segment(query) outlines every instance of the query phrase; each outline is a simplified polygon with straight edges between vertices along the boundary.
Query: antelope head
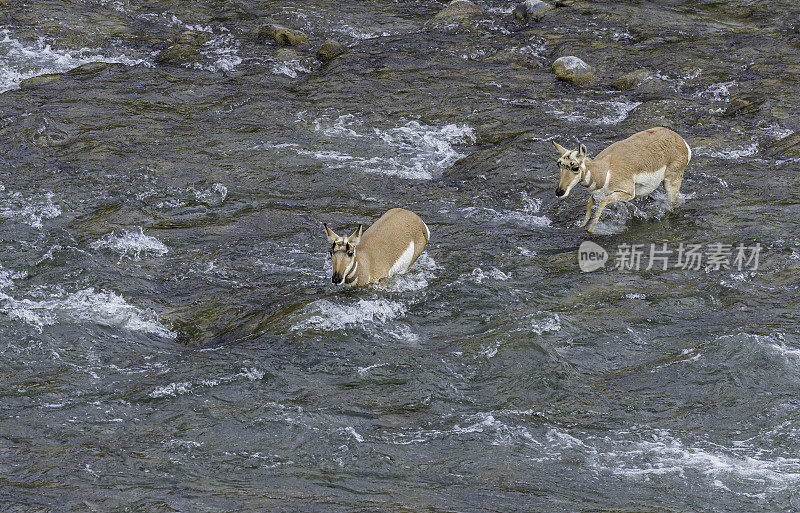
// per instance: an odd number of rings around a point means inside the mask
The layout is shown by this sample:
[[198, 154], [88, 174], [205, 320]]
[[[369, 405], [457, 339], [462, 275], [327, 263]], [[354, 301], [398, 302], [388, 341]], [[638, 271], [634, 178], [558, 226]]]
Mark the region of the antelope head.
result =
[[581, 143], [575, 150], [568, 150], [557, 143], [553, 143], [560, 156], [557, 162], [560, 170], [560, 178], [558, 186], [555, 192], [559, 198], [566, 198], [574, 186], [580, 182], [585, 178], [587, 150], [585, 146]]
[[342, 237], [336, 234], [325, 224], [324, 224], [329, 244], [329, 252], [331, 256], [332, 264], [332, 283], [337, 284], [341, 284], [356, 271], [358, 265], [355, 258], [356, 247], [360, 240], [362, 232], [362, 226], [360, 223], [353, 233], [346, 237]]

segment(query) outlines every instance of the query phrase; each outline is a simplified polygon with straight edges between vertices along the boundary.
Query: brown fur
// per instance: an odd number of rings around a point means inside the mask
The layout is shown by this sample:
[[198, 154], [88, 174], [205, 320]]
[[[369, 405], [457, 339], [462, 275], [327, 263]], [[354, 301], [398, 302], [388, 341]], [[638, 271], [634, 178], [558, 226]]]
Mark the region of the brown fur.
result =
[[[413, 241], [414, 251], [409, 267], [411, 267], [423, 251], [428, 241], [428, 231], [424, 222], [413, 212], [399, 208], [393, 208], [385, 213], [362, 234], [355, 246], [354, 259], [357, 265], [355, 272], [346, 283], [353, 286], [361, 286], [376, 282], [388, 276], [392, 267], [400, 258]], [[345, 261], [339, 262], [334, 261], [334, 270], [342, 273], [352, 261], [345, 256]], [[358, 228], [350, 237], [344, 239], [353, 240], [358, 232]]]
[[[612, 202], [628, 200], [651, 192], [640, 183], [637, 188], [636, 175], [654, 173], [662, 167], [666, 167], [662, 181], [671, 203], [676, 203], [684, 172], [691, 155], [682, 137], [673, 131], [663, 127], [655, 127], [635, 134], [606, 148], [593, 159], [581, 154], [585, 147], [581, 146], [578, 150], [569, 151], [554, 143], [562, 156], [559, 160], [561, 175], [558, 191], [566, 191], [563, 196], [568, 194], [575, 176], [567, 166], [580, 162], [580, 179], [577, 183], [584, 184], [592, 192], [602, 193], [603, 197], [599, 204], [595, 219], [588, 232], [593, 232], [603, 209]], [[585, 217], [582, 226], [587, 225], [595, 197], [590, 196]]]

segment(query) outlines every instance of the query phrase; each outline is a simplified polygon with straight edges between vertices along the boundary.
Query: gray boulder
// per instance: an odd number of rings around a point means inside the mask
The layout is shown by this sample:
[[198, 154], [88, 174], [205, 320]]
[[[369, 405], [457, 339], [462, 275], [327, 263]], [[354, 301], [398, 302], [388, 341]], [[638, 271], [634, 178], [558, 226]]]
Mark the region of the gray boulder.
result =
[[552, 70], [558, 79], [574, 85], [582, 86], [588, 84], [594, 79], [595, 69], [576, 56], [565, 56], [557, 59], [552, 65]]
[[526, 23], [538, 22], [545, 14], [554, 9], [554, 7], [548, 3], [541, 0], [525, 0], [514, 9], [513, 14], [517, 20]]

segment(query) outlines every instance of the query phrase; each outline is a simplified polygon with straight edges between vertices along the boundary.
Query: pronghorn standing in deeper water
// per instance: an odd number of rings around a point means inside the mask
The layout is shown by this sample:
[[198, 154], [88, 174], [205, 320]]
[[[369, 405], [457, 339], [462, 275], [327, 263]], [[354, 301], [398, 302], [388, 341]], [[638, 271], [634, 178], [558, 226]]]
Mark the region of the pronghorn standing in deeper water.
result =
[[663, 182], [670, 201], [673, 205], [677, 202], [684, 171], [691, 158], [691, 149], [682, 137], [673, 131], [663, 127], [655, 127], [635, 134], [606, 148], [593, 159], [588, 157], [586, 147], [581, 143], [577, 149], [569, 150], [554, 142], [554, 146], [559, 153], [560, 180], [556, 192], [557, 197], [565, 198], [577, 183], [587, 187], [592, 194], [588, 201], [586, 214], [581, 227], [588, 223], [596, 195], [600, 200], [593, 223], [588, 231], [593, 232], [604, 209], [610, 203], [630, 200], [637, 196], [649, 195]]
[[332, 283], [350, 286], [361, 286], [376, 282], [384, 278], [404, 273], [412, 266], [424, 249], [429, 239], [430, 233], [428, 227], [415, 213], [399, 208], [393, 208], [386, 212], [362, 234], [362, 225], [359, 225], [353, 233], [346, 237], [338, 236], [325, 224], [333, 268]]

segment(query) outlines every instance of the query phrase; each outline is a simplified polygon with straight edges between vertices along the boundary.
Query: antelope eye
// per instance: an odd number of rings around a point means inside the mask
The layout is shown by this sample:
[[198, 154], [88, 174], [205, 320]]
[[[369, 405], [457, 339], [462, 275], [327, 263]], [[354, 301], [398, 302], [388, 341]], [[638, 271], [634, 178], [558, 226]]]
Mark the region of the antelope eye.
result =
[[354, 254], [354, 252], [352, 251], [350, 251], [347, 253], [349, 257], [352, 257]]

